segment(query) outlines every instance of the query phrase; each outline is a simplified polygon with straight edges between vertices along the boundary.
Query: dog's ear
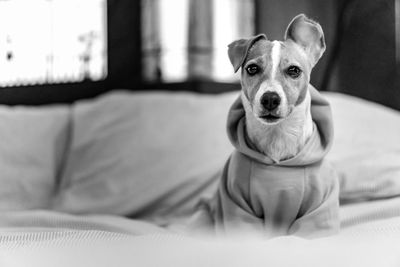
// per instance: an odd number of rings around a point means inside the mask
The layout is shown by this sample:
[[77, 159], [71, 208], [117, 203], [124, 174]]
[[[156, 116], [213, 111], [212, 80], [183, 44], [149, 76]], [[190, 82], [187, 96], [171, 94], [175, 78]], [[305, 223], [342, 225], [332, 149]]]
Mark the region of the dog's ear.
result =
[[237, 40], [228, 45], [228, 54], [230, 61], [234, 68], [234, 72], [237, 72], [244, 62], [246, 58], [248, 51], [253, 44], [257, 41], [261, 39], [267, 39], [267, 37], [263, 34], [259, 34], [259, 35], [252, 37], [248, 39], [243, 39]]
[[316, 64], [323, 54], [326, 48], [323, 30], [320, 24], [306, 17], [303, 13], [295, 17], [289, 24], [285, 34], [285, 39], [291, 39], [302, 47], [307, 53], [311, 60], [312, 68]]

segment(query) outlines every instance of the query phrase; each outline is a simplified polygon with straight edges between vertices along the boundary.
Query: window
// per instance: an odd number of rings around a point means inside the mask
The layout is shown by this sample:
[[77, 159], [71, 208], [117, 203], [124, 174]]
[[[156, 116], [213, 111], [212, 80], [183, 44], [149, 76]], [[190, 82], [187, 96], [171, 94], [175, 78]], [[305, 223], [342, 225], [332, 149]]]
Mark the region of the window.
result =
[[107, 77], [106, 14], [107, 0], [0, 0], [0, 87], [32, 85], [54, 83], [79, 82], [86, 80], [98, 81]]

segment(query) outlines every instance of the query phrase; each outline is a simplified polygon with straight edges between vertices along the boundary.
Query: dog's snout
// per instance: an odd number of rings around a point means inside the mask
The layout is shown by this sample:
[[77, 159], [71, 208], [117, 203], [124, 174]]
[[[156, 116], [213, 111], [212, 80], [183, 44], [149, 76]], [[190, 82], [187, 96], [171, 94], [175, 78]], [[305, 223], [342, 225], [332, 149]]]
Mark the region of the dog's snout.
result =
[[263, 94], [261, 98], [261, 104], [266, 110], [271, 111], [278, 107], [281, 101], [281, 99], [279, 95], [275, 92], [267, 92]]

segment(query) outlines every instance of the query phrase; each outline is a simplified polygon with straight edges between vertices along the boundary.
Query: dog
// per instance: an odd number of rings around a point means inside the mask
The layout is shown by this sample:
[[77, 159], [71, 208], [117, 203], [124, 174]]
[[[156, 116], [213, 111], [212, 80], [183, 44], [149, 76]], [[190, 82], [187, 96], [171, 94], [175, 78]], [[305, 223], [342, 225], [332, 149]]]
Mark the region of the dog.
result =
[[230, 235], [253, 233], [270, 238], [283, 235], [294, 235], [311, 238], [336, 234], [339, 230], [339, 216], [338, 179], [334, 169], [323, 159], [332, 144], [333, 134], [332, 117], [329, 103], [309, 84], [311, 71], [323, 54], [326, 47], [321, 25], [301, 14], [291, 21], [287, 28], [284, 41], [271, 41], [263, 34], [235, 41], [228, 46], [228, 55], [236, 73], [241, 67], [241, 93], [229, 111], [227, 127], [228, 136], [235, 149], [225, 165], [217, 193], [207, 204], [208, 221], [218, 234]]

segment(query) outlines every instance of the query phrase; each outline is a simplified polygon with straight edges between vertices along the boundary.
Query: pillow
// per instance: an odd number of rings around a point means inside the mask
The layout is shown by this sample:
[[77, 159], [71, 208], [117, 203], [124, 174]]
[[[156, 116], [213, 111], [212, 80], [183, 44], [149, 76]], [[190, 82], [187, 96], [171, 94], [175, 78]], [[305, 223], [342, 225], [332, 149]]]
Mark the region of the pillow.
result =
[[49, 207], [56, 187], [56, 182], [57, 171], [60, 167], [67, 142], [67, 130], [69, 123], [69, 111], [66, 106], [36, 107], [14, 107], [0, 106], [0, 196], [0, 211], [22, 210], [29, 209], [43, 209]]
[[119, 91], [104, 95], [97, 99], [79, 102], [72, 108], [73, 120], [72, 142], [64, 173], [62, 177], [61, 190], [54, 204], [55, 210], [73, 213], [103, 213], [121, 215], [128, 215], [153, 221], [162, 224], [189, 214], [199, 199], [211, 195], [216, 187], [216, 174], [223, 166], [233, 148], [225, 134], [226, 117], [228, 110], [238, 93], [215, 95], [204, 95], [192, 93], [173, 93], [169, 92], [136, 93]]
[[400, 112], [385, 107], [365, 100], [347, 95], [336, 93], [324, 93], [332, 106], [335, 130], [335, 140], [332, 148], [327, 157], [334, 165], [339, 174], [341, 188], [340, 197], [343, 203], [349, 202], [391, 197], [400, 195]]

